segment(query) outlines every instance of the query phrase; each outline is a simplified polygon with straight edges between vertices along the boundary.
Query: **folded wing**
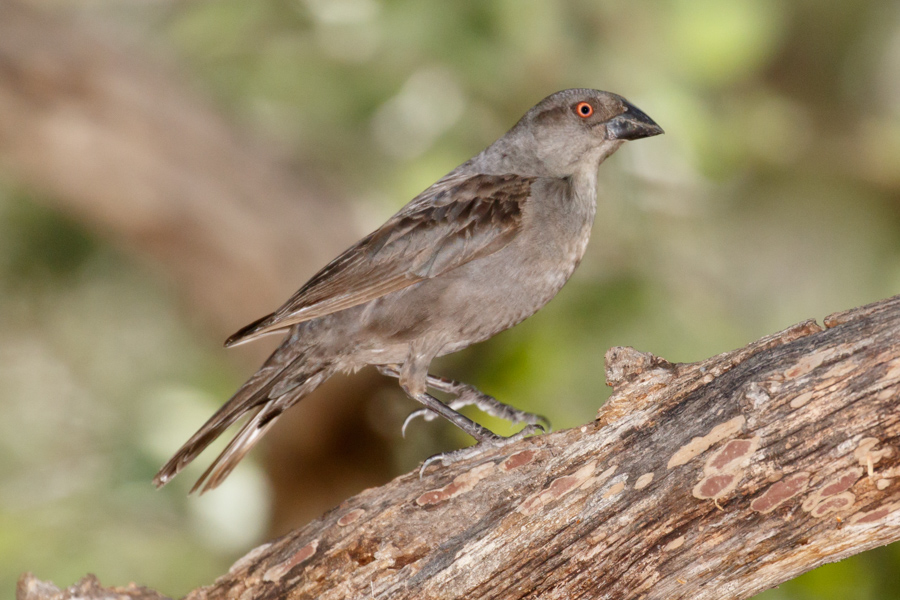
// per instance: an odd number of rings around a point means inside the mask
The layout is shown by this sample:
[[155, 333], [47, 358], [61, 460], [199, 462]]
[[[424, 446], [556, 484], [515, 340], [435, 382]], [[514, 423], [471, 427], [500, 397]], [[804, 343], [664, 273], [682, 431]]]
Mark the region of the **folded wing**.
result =
[[377, 230], [344, 252], [315, 275], [277, 311], [243, 328], [226, 341], [226, 347], [245, 342], [262, 335], [287, 328], [295, 324], [359, 305], [427, 279], [439, 276], [466, 263], [493, 253], [510, 243], [520, 229], [524, 205], [528, 201], [534, 179], [513, 175], [480, 175], [464, 178], [456, 177], [440, 182], [415, 199]]

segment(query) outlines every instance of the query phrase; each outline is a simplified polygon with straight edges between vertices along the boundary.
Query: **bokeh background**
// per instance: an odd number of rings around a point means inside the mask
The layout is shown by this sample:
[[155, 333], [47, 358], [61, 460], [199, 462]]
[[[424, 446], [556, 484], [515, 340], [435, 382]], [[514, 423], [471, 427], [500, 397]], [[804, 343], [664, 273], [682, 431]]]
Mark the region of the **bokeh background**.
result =
[[[566, 87], [594, 87], [622, 93], [660, 123], [667, 135], [626, 145], [602, 167], [598, 218], [586, 259], [564, 291], [537, 316], [494, 339], [436, 364], [435, 371], [469, 381], [504, 400], [551, 417], [557, 429], [589, 421], [606, 396], [602, 356], [610, 345], [629, 345], [679, 362], [703, 359], [802, 321], [900, 293], [900, 4], [890, 0], [823, 2], [808, 0], [618, 0], [417, 2], [413, 0], [5, 1], [0, 2], [0, 468], [0, 588], [11, 594], [17, 575], [26, 570], [65, 586], [91, 571], [108, 585], [135, 581], [176, 597], [212, 580], [252, 546], [309, 520], [361, 489], [386, 482], [430, 454], [468, 442], [440, 422], [415, 422], [403, 441], [398, 427], [413, 406], [394, 385], [371, 373], [335, 380], [292, 412], [219, 490], [196, 499], [185, 494], [214, 451], [160, 492], [149, 484], [156, 470], [263, 359], [271, 344], [223, 351], [224, 336], [274, 308], [337, 252], [377, 225], [429, 184], [494, 140], [542, 97]], [[766, 599], [900, 599], [900, 548], [894, 545], [825, 567], [759, 596]]]

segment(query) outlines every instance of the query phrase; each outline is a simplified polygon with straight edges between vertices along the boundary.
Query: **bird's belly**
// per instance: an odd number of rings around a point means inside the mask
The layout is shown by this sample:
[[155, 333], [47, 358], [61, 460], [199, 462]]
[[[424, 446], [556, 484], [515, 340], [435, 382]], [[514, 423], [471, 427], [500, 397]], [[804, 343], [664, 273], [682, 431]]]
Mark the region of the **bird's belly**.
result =
[[569, 244], [554, 246], [544, 245], [540, 253], [524, 252], [521, 248], [509, 247], [481, 261], [474, 261], [460, 269], [461, 273], [448, 287], [440, 311], [447, 338], [441, 354], [447, 354], [484, 340], [523, 321], [537, 312], [555, 296], [569, 279], [583, 256], [587, 242], [586, 236]]

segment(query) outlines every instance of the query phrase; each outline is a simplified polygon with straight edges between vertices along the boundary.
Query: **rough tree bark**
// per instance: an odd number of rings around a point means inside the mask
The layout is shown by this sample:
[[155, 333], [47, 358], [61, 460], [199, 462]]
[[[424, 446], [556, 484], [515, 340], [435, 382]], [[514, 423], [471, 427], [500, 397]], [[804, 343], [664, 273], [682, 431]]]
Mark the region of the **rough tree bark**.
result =
[[[624, 347], [607, 352], [607, 380], [615, 391], [594, 422], [574, 429], [533, 437], [449, 466], [429, 469], [423, 479], [413, 472], [348, 500], [310, 524], [248, 553], [212, 585], [191, 592], [190, 600], [286, 598], [498, 599], [553, 598], [743, 599], [816, 567], [900, 538], [900, 301], [900, 296], [826, 318], [822, 328], [812, 319], [737, 350], [696, 363], [676, 364]], [[20, 582], [19, 600], [98, 598], [103, 594], [150, 599], [153, 592], [135, 587], [105, 592], [93, 578], [62, 593], [26, 574]]]

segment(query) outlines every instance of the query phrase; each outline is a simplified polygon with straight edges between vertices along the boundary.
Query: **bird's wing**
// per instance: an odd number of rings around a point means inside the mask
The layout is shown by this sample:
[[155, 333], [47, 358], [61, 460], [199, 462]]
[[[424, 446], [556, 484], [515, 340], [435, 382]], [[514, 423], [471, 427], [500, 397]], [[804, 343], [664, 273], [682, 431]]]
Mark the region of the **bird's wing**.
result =
[[506, 175], [476, 175], [464, 178], [457, 176], [440, 182], [416, 198], [377, 230], [344, 252], [315, 275], [277, 311], [243, 328], [228, 339], [225, 346], [231, 346], [292, 325], [352, 307], [405, 288], [425, 279], [436, 277], [468, 262], [495, 252], [509, 243], [520, 230], [524, 205], [529, 199], [534, 179], [506, 173]]

